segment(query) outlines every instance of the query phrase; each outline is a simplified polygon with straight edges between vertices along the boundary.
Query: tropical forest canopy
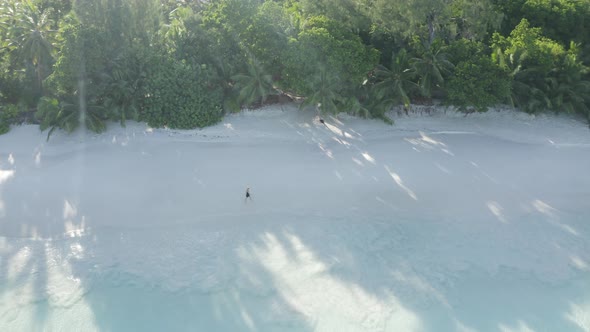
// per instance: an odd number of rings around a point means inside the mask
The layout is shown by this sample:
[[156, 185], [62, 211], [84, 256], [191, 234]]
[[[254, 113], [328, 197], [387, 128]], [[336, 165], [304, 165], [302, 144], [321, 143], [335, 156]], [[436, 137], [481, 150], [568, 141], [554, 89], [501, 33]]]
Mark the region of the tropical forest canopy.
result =
[[103, 131], [107, 121], [140, 120], [156, 127], [187, 128], [204, 127], [218, 122], [226, 113], [277, 101], [286, 96], [302, 97], [304, 106], [315, 107], [321, 113], [347, 112], [358, 116], [387, 119], [385, 113], [393, 106], [414, 103], [429, 103], [434, 99], [466, 111], [484, 111], [497, 104], [509, 104], [528, 112], [552, 111], [574, 113], [590, 118], [590, 0], [200, 0], [0, 0], [0, 132], [8, 132], [10, 124], [26, 122], [39, 123], [42, 130], [64, 129], [71, 132], [81, 124], [94, 131]]

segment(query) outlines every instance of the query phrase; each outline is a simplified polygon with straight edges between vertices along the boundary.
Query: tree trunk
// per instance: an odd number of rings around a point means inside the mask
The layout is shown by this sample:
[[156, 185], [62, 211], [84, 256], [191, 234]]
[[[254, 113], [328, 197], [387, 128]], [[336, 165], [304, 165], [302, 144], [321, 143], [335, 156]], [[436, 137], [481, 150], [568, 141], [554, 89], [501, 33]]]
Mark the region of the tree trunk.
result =
[[35, 70], [37, 75], [37, 81], [39, 96], [43, 97], [43, 67], [41, 63], [37, 63]]
[[435, 37], [435, 28], [434, 24], [435, 18], [435, 13], [430, 13], [427, 17], [427, 22], [429, 35], [429, 39], [428, 46], [430, 47], [434, 41]]

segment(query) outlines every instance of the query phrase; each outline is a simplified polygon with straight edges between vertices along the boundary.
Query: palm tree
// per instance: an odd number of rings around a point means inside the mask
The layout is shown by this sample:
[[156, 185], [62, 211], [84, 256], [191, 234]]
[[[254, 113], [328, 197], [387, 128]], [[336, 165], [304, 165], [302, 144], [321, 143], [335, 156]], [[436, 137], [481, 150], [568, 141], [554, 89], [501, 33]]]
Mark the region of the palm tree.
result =
[[551, 108], [556, 112], [562, 110], [571, 114], [578, 112], [590, 119], [590, 81], [585, 80], [584, 77], [588, 72], [588, 68], [579, 63], [574, 55], [568, 54], [563, 59], [559, 66], [555, 68], [551, 71], [549, 76], [545, 78], [546, 86], [546, 90], [549, 96]]
[[[42, 131], [49, 129], [47, 141], [56, 129], [62, 129], [69, 133], [73, 132], [82, 122], [89, 129], [95, 132], [103, 132], [106, 128], [103, 121], [104, 119], [101, 115], [104, 111], [103, 107], [91, 103], [83, 106], [80, 101], [73, 102], [67, 101], [59, 102], [55, 99], [44, 97], [39, 101], [38, 110], [35, 115], [40, 122], [40, 128]], [[82, 107], [86, 108], [85, 112], [80, 111]]]
[[390, 68], [380, 65], [376, 68], [375, 75], [377, 82], [374, 86], [375, 92], [375, 97], [379, 100], [391, 105], [398, 104], [402, 104], [407, 108], [410, 103], [410, 94], [418, 90], [418, 86], [414, 81], [416, 74], [416, 70], [410, 66], [409, 59], [406, 50], [402, 49], [398, 54], [392, 57]]
[[233, 67], [229, 62], [222, 58], [212, 59], [211, 71], [207, 70], [206, 73], [209, 86], [216, 86], [221, 87], [223, 95], [223, 108], [224, 112], [236, 112], [240, 110], [240, 102], [238, 101], [239, 91], [236, 91], [235, 84], [232, 78], [235, 76]]
[[309, 106], [314, 106], [319, 114], [326, 112], [329, 113], [337, 113], [339, 104], [343, 101], [343, 99], [339, 92], [340, 83], [336, 75], [327, 71], [324, 67], [321, 67], [311, 82], [312, 91], [314, 91], [311, 95], [306, 97], [300, 107], [303, 108]]
[[276, 90], [273, 86], [272, 75], [268, 74], [258, 62], [252, 57], [248, 64], [246, 74], [239, 74], [232, 76], [232, 80], [236, 82], [236, 87], [239, 91], [238, 100], [242, 105], [250, 105], [254, 103], [264, 103], [269, 95], [275, 92]]
[[365, 118], [369, 118], [371, 113], [369, 108], [367, 104], [362, 102], [355, 96], [351, 96], [344, 99], [342, 103], [343, 107], [347, 113], [356, 116], [360, 116]]
[[543, 79], [544, 75], [540, 67], [523, 65], [527, 62], [528, 55], [527, 51], [523, 49], [518, 49], [507, 57], [505, 55], [499, 47], [495, 52], [496, 58], [500, 66], [506, 70], [512, 79], [511, 93], [509, 102], [513, 107], [517, 107], [526, 112], [533, 113], [550, 108], [551, 102], [549, 98], [545, 92]]
[[119, 120], [123, 127], [127, 119], [137, 119], [139, 115], [138, 97], [137, 97], [141, 80], [144, 78], [142, 74], [143, 72], [139, 66], [135, 68], [129, 62], [121, 61], [121, 59], [117, 59], [111, 63], [113, 67], [108, 71], [100, 75], [103, 80], [102, 86], [98, 89], [104, 91], [102, 103], [105, 108], [109, 110], [110, 118], [115, 120]]
[[2, 33], [0, 36], [2, 49], [8, 48], [10, 41], [10, 37], [9, 32], [12, 27], [16, 26], [17, 18], [19, 10], [21, 3], [14, 1], [3, 1], [0, 5], [0, 33]]
[[34, 4], [29, 0], [24, 1], [6, 1], [0, 10], [4, 24], [11, 24], [5, 44], [5, 47], [12, 51], [16, 51], [18, 55], [27, 65], [31, 65], [34, 69], [36, 78], [35, 79], [38, 89], [42, 94], [42, 82], [49, 73], [49, 69], [53, 60], [52, 53], [52, 36], [55, 31], [52, 28], [52, 23], [48, 10], [40, 12]]
[[170, 43], [173, 45], [167, 45], [171, 49], [176, 49], [179, 47], [173, 44], [176, 42], [187, 35], [188, 31], [186, 24], [186, 21], [190, 19], [195, 14], [190, 7], [177, 7], [169, 13], [169, 24], [163, 24], [161, 31], [160, 31], [164, 38], [162, 38], [165, 43]]
[[447, 54], [443, 52], [442, 44], [438, 42], [435, 42], [428, 46], [426, 44], [422, 53], [419, 57], [412, 58], [410, 62], [419, 78], [419, 83], [422, 93], [425, 97], [431, 97], [432, 95], [433, 88], [440, 88], [444, 82], [444, 75], [449, 73], [454, 66], [447, 58]]

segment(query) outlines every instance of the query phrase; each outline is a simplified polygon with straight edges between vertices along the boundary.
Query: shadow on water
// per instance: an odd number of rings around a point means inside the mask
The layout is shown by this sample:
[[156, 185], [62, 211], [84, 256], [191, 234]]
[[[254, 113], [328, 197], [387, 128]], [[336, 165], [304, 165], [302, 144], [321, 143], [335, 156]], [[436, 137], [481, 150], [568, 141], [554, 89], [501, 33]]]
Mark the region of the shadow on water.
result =
[[[125, 263], [127, 256], [112, 260], [110, 264], [88, 264], [93, 258], [109, 254], [114, 245], [111, 234], [53, 241], [38, 240], [23, 267], [12, 272], [5, 270], [18, 260], [19, 252], [32, 246], [29, 241], [2, 254], [2, 276], [13, 275], [0, 296], [15, 302], [8, 306], [20, 313], [2, 312], [2, 325], [10, 327], [10, 315], [24, 315], [30, 310], [31, 330], [58, 328], [56, 316], [75, 321], [74, 312], [88, 312], [90, 321], [78, 326], [87, 330], [116, 331], [140, 330], [147, 331], [173, 330], [180, 331], [204, 330], [211, 331], [323, 331], [328, 330], [383, 331], [452, 331], [470, 328], [480, 331], [517, 331], [521, 325], [535, 331], [547, 326], [548, 321], [557, 322], [554, 327], [575, 327], [565, 321], [587, 306], [583, 301], [590, 291], [581, 279], [573, 288], [544, 284], [525, 272], [505, 271], [491, 277], [486, 271], [468, 270], [461, 276], [437, 266], [424, 266], [418, 256], [402, 249], [411, 244], [405, 229], [385, 224], [367, 233], [362, 225], [348, 220], [307, 220], [317, 226], [302, 226], [295, 216], [280, 226], [256, 227], [222, 242], [220, 252], [203, 258], [198, 242], [212, 234], [206, 231], [182, 227], [175, 231], [164, 231], [167, 235], [194, 242], [196, 248], [180, 250], [178, 258], [167, 255], [174, 250], [152, 242], [158, 249], [135, 254], [135, 258], [147, 260], [145, 264]], [[63, 280], [49, 280], [50, 273], [56, 278], [73, 278], [84, 293], [78, 299], [65, 302], [60, 298], [73, 292]], [[72, 248], [74, 243], [81, 243], [86, 257], [72, 258]], [[121, 245], [118, 249], [141, 248], [138, 239], [147, 237], [140, 233], [129, 245]], [[155, 260], [149, 256], [160, 250], [164, 258]], [[165, 259], [170, 259], [170, 271], [149, 271], [166, 268]], [[48, 257], [45, 250], [54, 251], [55, 257]], [[350, 234], [361, 235], [354, 240]]]

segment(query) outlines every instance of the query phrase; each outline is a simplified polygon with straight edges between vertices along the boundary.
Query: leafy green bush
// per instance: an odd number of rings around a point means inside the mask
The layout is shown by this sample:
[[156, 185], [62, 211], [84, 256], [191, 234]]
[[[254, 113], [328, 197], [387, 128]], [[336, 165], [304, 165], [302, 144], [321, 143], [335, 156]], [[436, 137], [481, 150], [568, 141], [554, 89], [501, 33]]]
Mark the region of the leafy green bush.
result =
[[0, 106], [0, 134], [7, 133], [10, 129], [10, 125], [22, 121], [21, 118], [24, 109], [22, 105], [8, 104], [9, 105]]
[[0, 135], [7, 133], [10, 129], [10, 125], [6, 122], [5, 121], [0, 119]]
[[0, 135], [3, 134], [7, 133], [10, 129], [10, 123], [7, 118], [6, 107], [0, 107]]
[[456, 64], [453, 74], [449, 79], [447, 83], [447, 103], [459, 107], [459, 109], [464, 111], [472, 107], [478, 111], [486, 111], [488, 107], [508, 100], [510, 96], [511, 82], [511, 78], [509, 74], [492, 60], [490, 56], [485, 53], [486, 49], [482, 43], [462, 39], [451, 43], [447, 49], [449, 56]]
[[163, 57], [159, 59], [154, 58], [154, 62], [150, 68], [144, 89], [144, 96], [140, 119], [147, 121], [150, 126], [159, 127], [167, 126], [171, 128], [188, 129], [207, 126], [219, 122], [223, 114], [222, 109], [222, 91], [217, 88], [209, 88], [203, 74], [199, 75], [197, 71], [182, 63], [167, 57]]
[[549, 74], [545, 79], [545, 85], [543, 89], [548, 100], [550, 109], [556, 112], [563, 112], [572, 114], [577, 113], [585, 117], [590, 121], [590, 68], [586, 67], [578, 60], [575, 47], [571, 47], [567, 54], [563, 57], [561, 61]]
[[23, 111], [23, 107], [15, 104], [10, 104], [3, 107], [2, 110], [0, 117], [10, 123], [17, 121], [20, 115]]
[[555, 41], [544, 36], [540, 28], [531, 27], [527, 19], [523, 19], [507, 38], [495, 33], [492, 39], [494, 51], [493, 56], [494, 60], [509, 73], [512, 79], [511, 101], [516, 106], [527, 112], [533, 113], [547, 110], [573, 112], [588, 114], [587, 110], [589, 105], [588, 96], [590, 84], [587, 74], [587, 68], [578, 58], [579, 52], [577, 44], [571, 43], [568, 49]]
[[379, 52], [373, 48], [364, 45], [360, 37], [346, 29], [342, 23], [327, 18], [323, 16], [317, 16], [309, 19], [297, 38], [289, 41], [289, 50], [284, 61], [283, 81], [281, 83], [284, 89], [292, 91], [298, 94], [309, 95], [314, 93], [314, 88], [310, 83], [313, 77], [318, 75], [318, 72], [323, 71], [329, 72], [331, 76], [337, 77], [338, 85], [337, 90], [342, 91], [360, 86], [370, 71], [379, 63]]
[[541, 28], [546, 36], [566, 46], [571, 41], [580, 42], [586, 44], [590, 41], [590, 33], [586, 23], [590, 20], [590, 8], [588, 1], [572, 0], [500, 0], [495, 1], [498, 9], [503, 12], [504, 16], [501, 32], [505, 35], [509, 34], [519, 23], [522, 18], [528, 19], [532, 26]]
[[461, 38], [450, 43], [445, 49], [445, 50], [448, 55], [448, 59], [451, 63], [455, 64], [459, 64], [460, 62], [467, 61], [476, 56], [482, 56], [487, 53], [487, 49], [483, 43], [469, 40], [464, 38]]
[[460, 62], [456, 67], [453, 75], [450, 79], [447, 85], [448, 103], [457, 106], [462, 110], [466, 110], [470, 107], [474, 107], [478, 111], [487, 111], [488, 107], [495, 105], [507, 99], [510, 95], [510, 78], [506, 72], [492, 62], [491, 58], [483, 57], [476, 57], [471, 60]]

